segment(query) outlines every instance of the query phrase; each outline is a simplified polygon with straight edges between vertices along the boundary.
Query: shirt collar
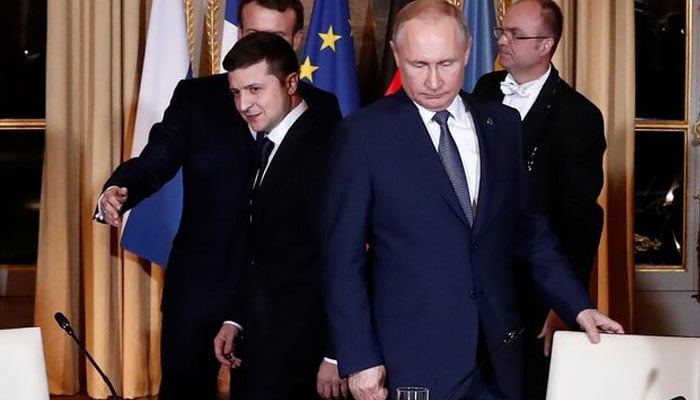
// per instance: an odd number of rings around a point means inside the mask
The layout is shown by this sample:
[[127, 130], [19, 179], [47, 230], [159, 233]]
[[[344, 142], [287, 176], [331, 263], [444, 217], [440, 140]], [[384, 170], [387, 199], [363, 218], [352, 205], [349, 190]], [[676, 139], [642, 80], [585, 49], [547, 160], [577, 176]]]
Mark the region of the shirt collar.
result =
[[[309, 108], [307, 103], [303, 100], [295, 107], [274, 127], [270, 130], [266, 137], [275, 144], [277, 148], [281, 143], [289, 130], [292, 126], [307, 109]], [[256, 133], [249, 125], [249, 129], [254, 139], [256, 138]]]
[[[466, 107], [461, 97], [457, 95], [450, 104], [447, 108], [451, 115], [457, 122], [462, 124], [466, 124], [467, 118], [467, 114]], [[424, 107], [413, 101], [419, 112], [421, 118], [426, 126], [430, 123], [433, 122], [432, 119], [436, 112], [428, 110]]]
[[536, 79], [518, 84], [515, 80], [512, 74], [508, 72], [503, 82], [507, 82], [509, 81], [513, 82], [521, 88], [522, 90], [535, 97], [537, 96], [547, 80], [551, 73], [552, 68], [551, 63], [546, 72], [542, 75]]

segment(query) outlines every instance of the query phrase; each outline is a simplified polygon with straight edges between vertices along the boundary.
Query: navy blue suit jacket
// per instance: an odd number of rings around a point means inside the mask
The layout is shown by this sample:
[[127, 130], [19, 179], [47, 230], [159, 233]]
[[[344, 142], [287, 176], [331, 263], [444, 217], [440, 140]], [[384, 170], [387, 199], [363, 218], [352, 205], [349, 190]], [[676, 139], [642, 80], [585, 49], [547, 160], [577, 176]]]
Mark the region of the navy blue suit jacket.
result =
[[[519, 139], [520, 121], [516, 112], [499, 104], [480, 102], [461, 94], [474, 122], [479, 143], [481, 167], [480, 193], [473, 228], [468, 224], [417, 109], [404, 92], [383, 99], [345, 119], [337, 128], [331, 152], [325, 202], [322, 212], [322, 254], [330, 329], [342, 376], [383, 363], [387, 369], [387, 386], [393, 398], [396, 386], [428, 386], [434, 399], [441, 399], [477, 365], [477, 346], [480, 334], [487, 351], [493, 351], [509, 333], [521, 327], [514, 286], [514, 260], [517, 253], [531, 261], [530, 274], [565, 321], [572, 321], [580, 310], [592, 306], [585, 290], [579, 285], [560, 251], [546, 219], [529, 211]], [[520, 398], [521, 382], [521, 344], [517, 341], [501, 348], [490, 357], [497, 377], [493, 383], [507, 398]]]

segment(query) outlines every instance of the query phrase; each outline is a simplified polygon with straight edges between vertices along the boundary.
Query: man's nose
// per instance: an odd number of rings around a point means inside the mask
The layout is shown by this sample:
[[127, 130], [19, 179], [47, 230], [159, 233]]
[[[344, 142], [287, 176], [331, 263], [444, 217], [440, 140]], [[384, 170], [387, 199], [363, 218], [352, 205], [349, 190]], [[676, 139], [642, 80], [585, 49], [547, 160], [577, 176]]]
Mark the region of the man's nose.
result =
[[433, 67], [428, 69], [428, 75], [426, 81], [426, 85], [429, 89], [434, 90], [439, 89], [442, 85], [442, 80], [440, 74], [437, 67]]
[[238, 97], [236, 102], [238, 110], [241, 112], [245, 112], [246, 111], [250, 108], [252, 104], [251, 97], [246, 94], [242, 92], [241, 92]]

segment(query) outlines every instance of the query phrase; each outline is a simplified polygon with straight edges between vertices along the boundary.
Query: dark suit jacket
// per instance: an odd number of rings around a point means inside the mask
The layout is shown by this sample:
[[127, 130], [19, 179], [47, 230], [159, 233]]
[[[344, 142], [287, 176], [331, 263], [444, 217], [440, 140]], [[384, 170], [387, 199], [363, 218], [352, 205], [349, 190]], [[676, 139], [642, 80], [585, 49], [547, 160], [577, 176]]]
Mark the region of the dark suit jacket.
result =
[[339, 103], [335, 95], [314, 86], [304, 80], [300, 80], [298, 88], [299, 92], [310, 107], [311, 107], [320, 123], [327, 126], [333, 127], [336, 123], [342, 119], [342, 115], [339, 107]]
[[242, 306], [231, 319], [242, 323], [244, 336], [240, 348], [243, 366], [235, 372], [232, 384], [233, 398], [261, 400], [307, 399], [316, 398], [316, 375], [326, 348], [326, 333], [321, 286], [320, 255], [318, 216], [321, 180], [326, 168], [330, 128], [322, 123], [328, 116], [321, 117], [310, 107], [291, 127], [269, 165], [257, 194], [252, 220], [249, 262], [243, 275], [243, 299], [236, 303]]
[[[183, 168], [183, 210], [180, 224], [169, 259], [162, 304], [163, 312], [171, 310], [220, 322], [231, 313], [231, 298], [238, 280], [235, 267], [244, 263], [245, 231], [249, 217], [248, 203], [252, 177], [255, 171], [252, 153], [254, 146], [248, 127], [236, 111], [225, 73], [212, 76], [181, 81], [176, 88], [162, 121], [154, 125], [149, 136], [149, 141], [140, 156], [127, 161], [118, 167], [105, 184], [104, 189], [112, 185], [128, 187], [129, 195], [124, 210], [128, 210], [158, 190], [175, 175], [178, 169]], [[338, 121], [341, 116], [336, 96], [302, 82], [298, 88], [310, 107], [316, 108], [325, 121]]]
[[150, 133], [148, 143], [140, 155], [120, 165], [105, 184], [105, 188], [114, 185], [128, 187], [128, 199], [124, 209], [129, 209], [158, 190], [182, 168], [183, 178], [183, 209], [180, 225], [172, 246], [163, 292], [162, 309], [164, 313], [173, 312], [190, 315], [193, 320], [214, 320], [223, 321], [237, 280], [235, 266], [244, 263], [245, 228], [248, 217], [248, 194], [254, 169], [251, 151], [254, 143], [245, 124], [236, 111], [225, 73], [208, 77], [181, 81], [176, 88], [162, 121], [154, 125]]
[[[603, 210], [596, 202], [603, 185], [603, 155], [606, 147], [602, 115], [596, 106], [561, 79], [557, 70], [552, 65], [552, 71], [522, 125], [522, 152], [524, 159], [532, 165], [529, 176], [538, 204], [542, 211], [548, 214], [552, 222], [552, 226], [583, 285], [588, 287], [592, 266], [597, 253], [603, 222]], [[500, 89], [500, 83], [506, 77], [507, 71], [498, 71], [481, 76], [474, 90], [474, 97], [501, 102], [504, 96]]]
[[[477, 345], [481, 335], [486, 351], [494, 351], [509, 333], [522, 327], [514, 289], [514, 257], [518, 254], [532, 261], [529, 271], [566, 321], [572, 321], [578, 312], [592, 305], [586, 292], [577, 281], [560, 252], [544, 218], [529, 211], [519, 142], [520, 122], [515, 111], [497, 104], [478, 102], [465, 95], [464, 99], [473, 118], [479, 142], [481, 166], [480, 194], [473, 229], [467, 222], [415, 105], [403, 91], [383, 99], [345, 119], [338, 127], [336, 140], [332, 147], [325, 203], [322, 216], [323, 261], [328, 313], [333, 344], [338, 355], [340, 371], [343, 375], [381, 364], [387, 366], [389, 394], [394, 397], [396, 386], [428, 386], [432, 398], [443, 399], [454, 385], [476, 367]], [[519, 398], [522, 384], [522, 356], [518, 340], [499, 349], [490, 357], [497, 378], [489, 383], [510, 398]], [[367, 242], [372, 246], [369, 254], [364, 250]]]

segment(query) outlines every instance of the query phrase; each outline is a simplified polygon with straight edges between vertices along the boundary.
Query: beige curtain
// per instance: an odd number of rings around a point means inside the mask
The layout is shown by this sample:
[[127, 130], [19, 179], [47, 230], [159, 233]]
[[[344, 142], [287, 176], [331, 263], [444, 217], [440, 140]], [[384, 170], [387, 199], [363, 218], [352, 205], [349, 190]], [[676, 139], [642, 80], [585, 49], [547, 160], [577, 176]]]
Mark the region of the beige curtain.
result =
[[605, 162], [605, 185], [599, 200], [605, 211], [605, 223], [598, 255], [596, 289], [598, 306], [623, 324], [628, 331], [632, 328], [633, 281], [632, 228], [633, 183], [634, 85], [634, 25], [633, 2], [628, 0], [592, 1], [586, 0], [559, 0], [565, 16], [564, 37], [554, 61], [566, 80], [595, 103], [601, 110], [604, 116], [608, 147]]
[[[151, 2], [143, 0], [107, 0], [48, 1], [46, 119], [46, 144], [42, 194], [35, 314], [35, 322], [42, 328], [51, 394], [73, 394], [81, 390], [81, 359], [74, 344], [54, 323], [53, 314], [62, 310], [72, 321], [77, 333], [83, 338], [86, 346], [113, 381], [120, 395], [127, 397], [141, 396], [157, 392], [158, 372], [159, 301], [163, 275], [159, 269], [140, 265], [133, 259], [123, 257], [117, 247], [117, 230], [92, 222], [91, 215], [103, 183], [122, 158], [123, 140], [130, 138], [133, 124], [147, 12]], [[87, 390], [91, 397], [104, 398], [110, 393], [91, 366], [85, 366]]]
[[[86, 387], [91, 397], [104, 398], [109, 395], [107, 388], [90, 366], [85, 366], [86, 381], [80, 379], [83, 362], [72, 342], [54, 323], [53, 314], [60, 310], [67, 315], [93, 355], [113, 381], [120, 395], [129, 398], [157, 394], [160, 323], [159, 305], [164, 271], [122, 253], [118, 245], [119, 231], [92, 222], [91, 215], [102, 185], [113, 169], [127, 156], [131, 141], [150, 0], [109, 0], [48, 1], [46, 153], [42, 194], [35, 318], [43, 333], [51, 394], [73, 394]], [[632, 235], [632, 180], [634, 104], [634, 82], [633, 3], [628, 0], [592, 1], [584, 0], [560, 0], [566, 18], [565, 35], [554, 62], [565, 78], [600, 107], [605, 117], [608, 146], [606, 157], [606, 183], [600, 200], [606, 210], [606, 220], [598, 261], [597, 297], [599, 306], [630, 328], [632, 321], [632, 256], [630, 239]], [[309, 16], [311, 0], [304, 0]]]

